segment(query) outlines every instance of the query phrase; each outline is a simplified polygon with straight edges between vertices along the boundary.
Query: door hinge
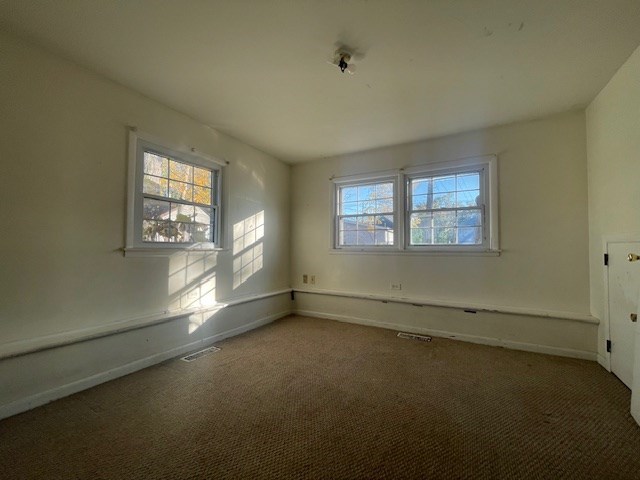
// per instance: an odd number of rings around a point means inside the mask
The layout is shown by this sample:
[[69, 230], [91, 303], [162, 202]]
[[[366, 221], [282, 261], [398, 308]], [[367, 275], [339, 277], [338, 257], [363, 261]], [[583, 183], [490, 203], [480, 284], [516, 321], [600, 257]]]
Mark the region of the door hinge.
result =
[[290, 292], [291, 296], [291, 300], [295, 300], [295, 291], [293, 290]]
[[607, 352], [611, 352], [611, 340], [607, 340], [606, 343], [606, 350]]
[[605, 253], [604, 256], [604, 265], [607, 266], [609, 265], [609, 257], [608, 253]]

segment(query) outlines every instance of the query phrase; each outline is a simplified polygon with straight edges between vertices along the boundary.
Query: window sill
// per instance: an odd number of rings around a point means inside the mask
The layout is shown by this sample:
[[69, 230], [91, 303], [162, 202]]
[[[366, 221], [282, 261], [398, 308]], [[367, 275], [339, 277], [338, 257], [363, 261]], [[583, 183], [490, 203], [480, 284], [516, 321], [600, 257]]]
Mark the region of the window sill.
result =
[[488, 256], [495, 257], [500, 256], [503, 250], [421, 250], [417, 249], [397, 250], [382, 250], [360, 249], [331, 249], [329, 253], [341, 255], [343, 254], [384, 255], [394, 255], [425, 256]]
[[227, 248], [199, 248], [195, 247], [181, 248], [177, 248], [157, 247], [153, 248], [135, 247], [126, 247], [121, 249], [120, 249], [125, 257], [170, 257], [176, 255], [182, 255], [192, 253], [210, 253], [227, 251]]

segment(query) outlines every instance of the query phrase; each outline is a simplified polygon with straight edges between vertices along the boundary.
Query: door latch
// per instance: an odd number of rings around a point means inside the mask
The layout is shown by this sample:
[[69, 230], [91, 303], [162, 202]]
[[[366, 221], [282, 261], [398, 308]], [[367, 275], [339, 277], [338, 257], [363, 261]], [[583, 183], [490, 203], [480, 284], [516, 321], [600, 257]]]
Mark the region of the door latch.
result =
[[630, 317], [631, 322], [637, 322], [637, 315], [636, 313], [632, 313], [631, 312]]
[[632, 253], [629, 253], [627, 257], [628, 261], [630, 262], [634, 262], [640, 260], [640, 256], [636, 254]]

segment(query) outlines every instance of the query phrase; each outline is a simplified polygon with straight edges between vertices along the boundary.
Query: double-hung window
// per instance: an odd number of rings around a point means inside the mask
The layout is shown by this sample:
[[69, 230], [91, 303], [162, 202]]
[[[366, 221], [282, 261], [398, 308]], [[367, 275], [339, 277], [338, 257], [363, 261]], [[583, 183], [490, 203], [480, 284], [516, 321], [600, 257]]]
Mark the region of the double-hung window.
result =
[[198, 154], [170, 149], [140, 137], [132, 132], [130, 168], [129, 203], [127, 239], [127, 249], [180, 249], [189, 248], [212, 249], [220, 246], [220, 206], [221, 166]]
[[498, 252], [497, 175], [497, 160], [495, 156], [487, 156], [440, 163], [436, 163], [402, 169], [392, 173], [387, 172], [388, 178], [346, 177], [335, 180], [335, 203], [334, 218], [335, 224], [334, 249], [341, 250], [380, 251], [383, 246], [386, 250], [459, 253], [466, 252]]
[[483, 219], [485, 202], [483, 198], [485, 191], [481, 187], [483, 171], [473, 169], [465, 171], [455, 171], [451, 173], [432, 175], [418, 175], [409, 177], [407, 182], [408, 202], [408, 246], [459, 245], [482, 245], [484, 241]]
[[336, 246], [344, 248], [354, 248], [370, 247], [379, 249], [383, 247], [392, 247], [397, 244], [396, 227], [396, 179], [394, 177], [363, 180], [348, 180], [344, 183], [337, 183], [335, 192], [336, 196]]

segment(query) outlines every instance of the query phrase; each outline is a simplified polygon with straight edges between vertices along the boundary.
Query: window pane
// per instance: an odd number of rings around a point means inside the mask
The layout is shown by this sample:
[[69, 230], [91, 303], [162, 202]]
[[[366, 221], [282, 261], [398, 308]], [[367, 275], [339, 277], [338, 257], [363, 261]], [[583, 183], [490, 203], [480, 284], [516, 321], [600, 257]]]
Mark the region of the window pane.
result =
[[357, 188], [355, 187], [342, 187], [340, 190], [341, 198], [340, 200], [342, 204], [343, 203], [349, 202], [353, 202], [357, 201]]
[[143, 200], [143, 219], [160, 220], [166, 220], [169, 216], [170, 207], [170, 203], [168, 202], [153, 199], [145, 198]]
[[211, 171], [203, 168], [194, 167], [193, 172], [193, 183], [200, 186], [209, 187], [209, 189], [212, 185], [212, 178]]
[[351, 218], [347, 219], [341, 219], [339, 226], [339, 245], [356, 245], [357, 239], [356, 223], [354, 219]]
[[432, 219], [433, 217], [431, 213], [413, 213], [410, 218], [410, 228], [432, 228]]
[[213, 242], [212, 235], [211, 225], [195, 224], [192, 227], [193, 241], [196, 242]]
[[482, 238], [481, 227], [464, 227], [458, 229], [458, 243], [463, 244], [482, 244]]
[[192, 201], [193, 190], [193, 186], [190, 184], [175, 181], [171, 180], [169, 183], [169, 197], [171, 198], [188, 201]]
[[340, 186], [338, 192], [338, 220], [337, 243], [342, 246], [359, 246], [394, 245], [394, 212], [395, 208], [394, 189], [394, 181], [383, 181], [378, 183], [356, 184], [345, 186]]
[[374, 198], [375, 186], [373, 185], [363, 185], [365, 186], [361, 186], [357, 187], [358, 193], [358, 201], [368, 201], [373, 199]]
[[371, 245], [375, 245], [375, 233], [373, 229], [371, 230], [363, 231], [359, 230], [357, 233], [357, 245], [362, 245], [366, 246]]
[[455, 192], [449, 192], [447, 193], [441, 193], [433, 195], [433, 207], [431, 207], [435, 209], [442, 208], [451, 208], [455, 207]]
[[341, 206], [342, 211], [338, 213], [342, 215], [350, 215], [357, 214], [358, 212], [358, 203], [356, 202], [346, 202], [348, 203], [343, 203]]
[[479, 190], [479, 181], [480, 173], [473, 173], [469, 174], [457, 175], [457, 190]]
[[382, 183], [375, 185], [375, 196], [377, 199], [388, 198], [390, 199], [393, 198], [393, 183], [389, 182], [385, 182], [387, 183]]
[[375, 217], [371, 216], [363, 216], [359, 217], [356, 217], [357, 227], [358, 230], [373, 230], [375, 222]]
[[148, 175], [144, 175], [143, 184], [143, 193], [154, 195], [162, 196], [167, 197], [168, 180]]
[[433, 233], [433, 244], [451, 244], [455, 243], [455, 228], [434, 228]]
[[195, 186], [193, 188], [193, 202], [202, 204], [211, 205], [212, 203], [212, 191], [210, 188]]
[[172, 222], [164, 220], [165, 221], [143, 220], [143, 242], [177, 242], [181, 236], [181, 233], [177, 226]]
[[451, 192], [455, 191], [456, 182], [455, 180], [455, 176], [448, 176], [444, 177], [433, 177], [433, 193], [442, 193]]
[[170, 218], [172, 221], [185, 222], [193, 222], [195, 214], [194, 210], [194, 206], [190, 205], [186, 205], [173, 203], [171, 206], [171, 214]]
[[431, 195], [417, 195], [412, 198], [412, 209], [417, 210], [427, 209], [432, 207], [432, 199], [430, 202]]
[[433, 221], [434, 227], [454, 227], [456, 224], [456, 211], [448, 211], [446, 212], [433, 212]]
[[481, 226], [481, 210], [462, 210], [457, 212], [457, 224], [459, 227], [474, 226]]
[[389, 215], [387, 216], [377, 216], [375, 226], [375, 241], [376, 245], [394, 245], [394, 217]]
[[421, 179], [417, 180], [411, 180], [411, 193], [414, 195], [423, 195], [429, 193], [429, 188], [431, 180], [429, 179]]
[[376, 200], [375, 202], [374, 213], [392, 213], [393, 211], [393, 199], [391, 198], [385, 198], [387, 199]]
[[168, 159], [164, 157], [159, 156], [150, 152], [144, 152], [144, 173], [166, 178], [168, 175]]
[[203, 224], [210, 224], [211, 220], [214, 216], [214, 208], [209, 208], [195, 207], [195, 222]]
[[191, 183], [193, 182], [193, 167], [190, 165], [172, 160], [170, 160], [169, 165], [169, 178], [175, 180]]
[[428, 228], [411, 228], [411, 245], [424, 245], [432, 243], [432, 229]]
[[459, 207], [475, 206], [478, 205], [479, 198], [479, 194], [480, 194], [479, 190], [470, 190], [464, 191], [457, 192], [457, 199], [456, 206]]

